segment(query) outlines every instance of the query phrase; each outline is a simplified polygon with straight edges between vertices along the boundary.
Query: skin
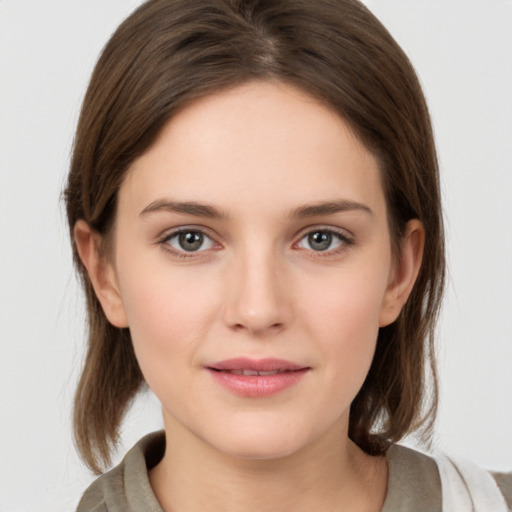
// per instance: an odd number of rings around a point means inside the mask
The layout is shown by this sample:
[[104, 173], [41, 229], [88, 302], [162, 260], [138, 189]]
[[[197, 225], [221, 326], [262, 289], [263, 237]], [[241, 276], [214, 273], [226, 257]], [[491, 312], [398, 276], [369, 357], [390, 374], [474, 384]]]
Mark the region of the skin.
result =
[[[420, 266], [424, 235], [421, 224], [415, 219], [408, 224], [398, 261], [392, 254], [386, 205], [378, 163], [337, 114], [305, 93], [281, 83], [253, 82], [197, 100], [174, 117], [161, 133], [156, 143], [133, 164], [120, 188], [113, 251], [106, 259], [96, 250], [100, 241], [83, 220], [76, 224], [75, 236], [80, 253], [108, 319], [117, 327], [129, 327], [138, 361], [149, 386], [161, 401], [168, 446], [163, 460], [150, 473], [151, 484], [164, 510], [234, 510], [380, 510], [386, 495], [387, 471], [386, 459], [367, 456], [348, 439], [349, 406], [362, 384], [371, 364], [379, 328], [395, 321], [412, 288]], [[216, 362], [241, 356], [259, 359], [268, 357], [284, 359], [309, 368], [296, 385], [268, 397], [242, 397], [219, 385], [206, 368]], [[198, 251], [185, 251], [174, 231], [178, 228], [205, 235]], [[213, 218], [197, 207], [178, 212], [168, 205], [191, 202], [215, 208], [220, 215]], [[335, 232], [327, 249], [321, 251], [309, 234]], [[308, 207], [328, 202], [332, 208], [321, 212]]]

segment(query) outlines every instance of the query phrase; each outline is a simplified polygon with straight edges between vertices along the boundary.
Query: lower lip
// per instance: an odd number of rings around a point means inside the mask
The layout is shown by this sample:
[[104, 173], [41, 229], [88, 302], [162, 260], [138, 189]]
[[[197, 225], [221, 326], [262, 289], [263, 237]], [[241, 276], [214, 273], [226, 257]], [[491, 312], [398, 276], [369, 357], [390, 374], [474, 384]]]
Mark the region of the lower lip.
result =
[[209, 369], [210, 373], [215, 380], [220, 384], [231, 391], [241, 396], [248, 397], [266, 397], [271, 396], [293, 386], [299, 382], [309, 369], [305, 368], [300, 370], [282, 372], [274, 375], [256, 376], [248, 376], [213, 370]]

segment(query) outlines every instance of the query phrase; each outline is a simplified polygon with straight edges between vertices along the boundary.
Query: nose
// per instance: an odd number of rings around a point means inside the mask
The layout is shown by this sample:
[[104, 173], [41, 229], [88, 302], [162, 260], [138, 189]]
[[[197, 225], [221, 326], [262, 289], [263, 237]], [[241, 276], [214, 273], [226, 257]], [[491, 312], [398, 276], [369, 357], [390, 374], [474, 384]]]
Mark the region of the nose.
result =
[[247, 257], [242, 257], [234, 265], [230, 272], [228, 287], [228, 298], [225, 309], [225, 322], [232, 329], [249, 333], [255, 336], [264, 336], [282, 331], [289, 324], [291, 317], [291, 289], [287, 286], [285, 272], [276, 257], [270, 252], [266, 254], [253, 254]]

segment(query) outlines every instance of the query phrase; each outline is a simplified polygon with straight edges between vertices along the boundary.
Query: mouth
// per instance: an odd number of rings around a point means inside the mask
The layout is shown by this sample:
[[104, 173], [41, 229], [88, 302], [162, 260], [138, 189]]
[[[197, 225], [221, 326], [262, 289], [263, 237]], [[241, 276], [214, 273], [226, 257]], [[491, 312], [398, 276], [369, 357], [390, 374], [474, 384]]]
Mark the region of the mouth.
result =
[[216, 382], [233, 393], [246, 397], [258, 398], [270, 396], [285, 390], [298, 383], [311, 368], [280, 359], [264, 359], [256, 360], [245, 358], [236, 358], [215, 363], [206, 367]]
[[306, 367], [289, 361], [273, 358], [258, 359], [242, 358], [235, 358], [214, 363], [207, 368], [221, 372], [229, 372], [237, 374], [242, 374], [251, 376], [259, 374], [273, 374], [296, 371], [305, 369]]
[[265, 376], [276, 375], [282, 373], [288, 372], [294, 370], [274, 371], [258, 371], [250, 369], [236, 370], [219, 370], [215, 368], [210, 368], [211, 370], [235, 375], [254, 376]]

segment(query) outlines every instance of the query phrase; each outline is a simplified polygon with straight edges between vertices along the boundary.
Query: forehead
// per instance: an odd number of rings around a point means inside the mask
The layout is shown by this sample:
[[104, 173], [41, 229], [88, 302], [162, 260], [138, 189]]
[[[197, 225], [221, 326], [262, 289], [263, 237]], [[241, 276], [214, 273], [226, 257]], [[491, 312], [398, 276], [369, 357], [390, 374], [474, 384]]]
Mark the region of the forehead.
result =
[[133, 163], [121, 190], [121, 202], [126, 196], [143, 208], [143, 203], [167, 194], [178, 200], [205, 199], [225, 204], [280, 206], [292, 208], [301, 203], [343, 198], [361, 202], [381, 203], [383, 195], [378, 164], [372, 153], [367, 150], [343, 119], [329, 107], [295, 87], [275, 82], [253, 82], [213, 94], [197, 100], [185, 108], [167, 123], [153, 146]]

